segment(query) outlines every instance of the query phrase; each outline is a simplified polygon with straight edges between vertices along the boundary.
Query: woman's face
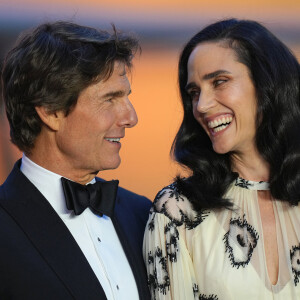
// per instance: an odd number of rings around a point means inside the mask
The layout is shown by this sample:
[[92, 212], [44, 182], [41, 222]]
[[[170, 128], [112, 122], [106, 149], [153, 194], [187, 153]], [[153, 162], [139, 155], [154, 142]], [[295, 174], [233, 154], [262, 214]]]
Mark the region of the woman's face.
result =
[[193, 104], [193, 113], [195, 118], [204, 129], [211, 140], [214, 151], [221, 154], [229, 152], [240, 153], [244, 153], [255, 147], [256, 117], [257, 106], [256, 93], [255, 88], [250, 78], [248, 68], [243, 64], [238, 61], [234, 50], [217, 42], [206, 42], [198, 45], [191, 54], [188, 61], [188, 77], [186, 90], [190, 97]]

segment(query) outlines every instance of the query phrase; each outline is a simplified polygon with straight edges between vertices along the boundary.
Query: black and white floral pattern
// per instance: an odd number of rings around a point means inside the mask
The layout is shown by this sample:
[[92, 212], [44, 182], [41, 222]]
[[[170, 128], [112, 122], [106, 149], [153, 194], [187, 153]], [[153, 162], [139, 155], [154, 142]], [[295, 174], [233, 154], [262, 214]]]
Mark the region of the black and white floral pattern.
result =
[[254, 250], [257, 245], [258, 240], [259, 236], [255, 229], [250, 225], [248, 223], [244, 215], [243, 218], [233, 218], [230, 220], [229, 231], [225, 234], [223, 239], [225, 244], [225, 251], [229, 253], [229, 258], [233, 267], [239, 268], [240, 266], [245, 267], [249, 263], [252, 256]]
[[238, 186], [242, 188], [254, 190], [269, 190], [269, 183], [264, 181], [261, 181], [257, 182], [248, 180], [238, 177], [235, 182], [235, 186]]
[[[148, 254], [148, 262], [151, 271], [148, 274], [148, 283], [150, 290], [152, 294], [152, 299], [155, 299], [155, 295], [154, 291], [157, 290], [164, 295], [166, 294], [169, 289], [170, 285], [170, 281], [168, 272], [167, 267], [167, 257], [163, 255], [162, 251], [158, 246], [153, 254], [151, 251]], [[157, 270], [157, 266], [159, 266], [159, 271]]]
[[[191, 205], [182, 194], [178, 188], [176, 183], [173, 183], [162, 190], [158, 193], [154, 201], [154, 205], [153, 212], [157, 212], [162, 213], [170, 219], [176, 226], [180, 226], [185, 225], [187, 229], [191, 230], [196, 227], [203, 222], [205, 218], [209, 215], [209, 211], [203, 211], [197, 212], [193, 210]], [[174, 217], [176, 216], [170, 214], [168, 208], [169, 203], [166, 200], [160, 207], [159, 202], [165, 195], [169, 195], [166, 198], [174, 200], [179, 203], [187, 201], [187, 204], [189, 204], [189, 210], [180, 209], [180, 204], [178, 207], [179, 217]], [[174, 203], [171, 204], [174, 206]]]
[[193, 289], [194, 299], [197, 300], [218, 300], [218, 297], [216, 295], [212, 294], [207, 295], [203, 294], [200, 294], [198, 285], [196, 284], [193, 285]]
[[[233, 289], [232, 296], [240, 295], [235, 299], [248, 299], [249, 291], [242, 289], [236, 289], [237, 284], [242, 286], [246, 282], [252, 282], [253, 269], [258, 275], [254, 281], [258, 296], [261, 292], [260, 287], [264, 288], [261, 283], [257, 284], [256, 281], [263, 280], [268, 284], [266, 278], [263, 246], [257, 230], [262, 229], [262, 225], [257, 214], [260, 208], [257, 204], [257, 194], [252, 190], [268, 190], [270, 185], [266, 182], [255, 182], [238, 178], [226, 193], [234, 205], [234, 209], [222, 210], [216, 209], [212, 212], [205, 210], [198, 212], [193, 209], [193, 205], [180, 191], [175, 183], [163, 189], [155, 199], [147, 229], [147, 246], [145, 251], [148, 255], [148, 264], [149, 284], [152, 295], [152, 299], [159, 298], [173, 299], [175, 289], [182, 288], [188, 295], [185, 299], [204, 300], [220, 300], [230, 297], [228, 290]], [[288, 284], [294, 295], [293, 289], [299, 290], [300, 274], [300, 245], [295, 234], [284, 231], [288, 241], [291, 245], [287, 246], [283, 240], [284, 249], [290, 249], [290, 264], [284, 266], [283, 274], [291, 274]], [[281, 208], [277, 212], [280, 218], [282, 211], [289, 212], [290, 207], [279, 204], [274, 200], [274, 209]], [[204, 287], [196, 280], [202, 276], [207, 279]], [[190, 267], [190, 262], [194, 270], [191, 269], [190, 277], [183, 278]], [[221, 273], [218, 268], [219, 256], [222, 260]], [[297, 220], [289, 224], [298, 224]], [[289, 217], [287, 212], [284, 218]], [[277, 217], [276, 222], [281, 219]], [[294, 212], [290, 215], [294, 217]], [[217, 278], [213, 276], [222, 276]], [[222, 284], [225, 280], [226, 284]]]
[[199, 289], [198, 285], [194, 283], [192, 288], [193, 288], [194, 299], [197, 300], [199, 299]]
[[294, 275], [294, 282], [295, 286], [297, 286], [299, 282], [300, 274], [300, 244], [297, 246], [293, 246], [291, 250], [290, 251], [290, 256], [292, 268], [292, 271]]
[[211, 294], [207, 296], [203, 294], [202, 293], [199, 297], [199, 300], [218, 300], [218, 297], [216, 295], [212, 294]]
[[164, 230], [166, 237], [166, 247], [167, 255], [169, 259], [170, 262], [176, 262], [177, 260], [177, 252], [179, 251], [178, 244], [179, 238], [179, 234], [175, 224], [171, 221], [166, 225], [165, 226], [165, 230]]

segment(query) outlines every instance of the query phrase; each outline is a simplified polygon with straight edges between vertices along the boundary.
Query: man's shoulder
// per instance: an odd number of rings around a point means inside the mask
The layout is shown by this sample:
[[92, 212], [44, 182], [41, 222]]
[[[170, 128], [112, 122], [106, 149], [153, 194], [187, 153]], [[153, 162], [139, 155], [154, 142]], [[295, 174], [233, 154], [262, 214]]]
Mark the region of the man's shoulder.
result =
[[131, 199], [134, 201], [136, 200], [146, 202], [152, 203], [148, 198], [142, 195], [140, 195], [134, 192], [129, 190], [122, 187], [119, 187], [118, 190], [118, 197], [122, 198], [126, 198]]
[[14, 191], [14, 187], [16, 187], [17, 180], [18, 174], [19, 176], [18, 171], [15, 164], [15, 166], [14, 167], [6, 179], [0, 187], [0, 201], [3, 201], [5, 198], [9, 197], [10, 193]]
[[21, 160], [18, 160], [14, 165], [11, 171], [8, 176], [4, 182], [0, 187], [0, 199], [4, 197], [5, 198], [9, 197], [7, 198], [13, 197], [20, 193], [21, 195], [27, 192], [28, 192], [28, 188], [32, 188], [33, 185], [31, 183], [27, 178], [20, 170], [20, 168]]

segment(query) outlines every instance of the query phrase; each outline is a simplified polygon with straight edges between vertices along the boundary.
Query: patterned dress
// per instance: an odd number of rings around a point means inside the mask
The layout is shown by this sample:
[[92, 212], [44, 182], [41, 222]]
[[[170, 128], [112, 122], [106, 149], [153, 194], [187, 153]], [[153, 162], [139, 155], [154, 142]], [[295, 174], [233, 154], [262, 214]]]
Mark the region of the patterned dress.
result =
[[257, 195], [257, 190], [268, 190], [268, 183], [248, 181], [238, 178], [229, 188], [225, 197], [231, 200], [234, 205], [234, 210], [222, 209], [195, 211], [187, 198], [181, 194], [176, 185], [172, 184], [158, 193], [149, 217], [145, 233], [143, 251], [148, 274], [148, 281], [153, 299], [176, 299], [184, 300], [203, 299], [217, 300], [248, 299], [281, 300], [300, 299], [300, 206], [292, 206], [285, 202], [274, 200], [273, 207], [275, 216], [279, 263], [278, 282], [274, 285], [270, 282], [267, 270], [263, 232]]

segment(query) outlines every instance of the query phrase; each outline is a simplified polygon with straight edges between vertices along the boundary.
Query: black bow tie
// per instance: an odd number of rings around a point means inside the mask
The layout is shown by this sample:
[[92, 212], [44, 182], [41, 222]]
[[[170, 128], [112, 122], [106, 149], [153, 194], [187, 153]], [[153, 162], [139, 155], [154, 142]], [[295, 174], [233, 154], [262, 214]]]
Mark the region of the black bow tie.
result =
[[102, 216], [103, 214], [109, 216], [109, 217], [113, 216], [114, 209], [117, 191], [119, 181], [115, 180], [102, 182], [98, 181], [94, 184], [82, 185], [78, 183], [74, 182], [62, 177], [61, 179], [67, 207], [70, 210], [74, 210], [75, 215], [80, 215], [88, 206], [96, 214]]

